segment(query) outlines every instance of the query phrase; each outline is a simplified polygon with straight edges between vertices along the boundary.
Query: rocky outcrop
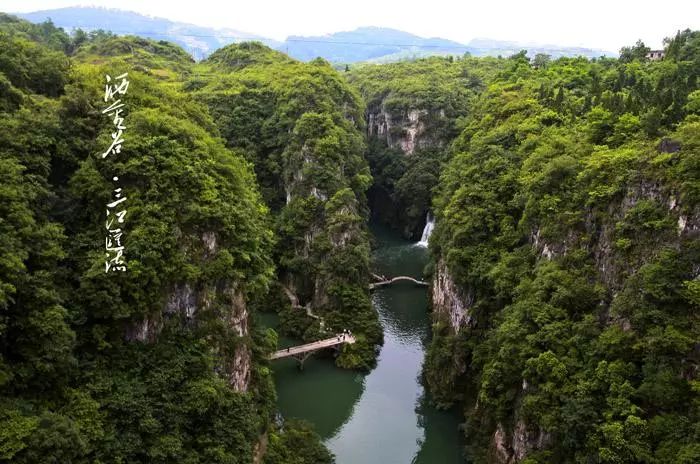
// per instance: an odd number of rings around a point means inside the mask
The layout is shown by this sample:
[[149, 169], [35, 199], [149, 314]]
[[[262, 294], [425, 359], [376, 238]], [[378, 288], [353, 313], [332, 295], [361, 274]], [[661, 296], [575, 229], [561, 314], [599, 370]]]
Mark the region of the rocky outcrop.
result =
[[[600, 234], [593, 250], [596, 262], [596, 266], [606, 286], [614, 291], [620, 287], [624, 273], [620, 272], [615, 259], [613, 239], [615, 230], [615, 224], [624, 218], [627, 213], [640, 202], [644, 200], [649, 200], [667, 208], [669, 215], [677, 225], [675, 237], [671, 236], [664, 237], [665, 246], [679, 249], [682, 241], [700, 239], [700, 209], [696, 208], [692, 211], [686, 211], [674, 192], [665, 189], [657, 182], [643, 180], [636, 184], [629, 186], [624, 196], [619, 204], [612, 204], [608, 212], [611, 218], [609, 222], [602, 225]], [[655, 253], [657, 246], [647, 251], [649, 255], [637, 264], [642, 264], [644, 260], [652, 257], [651, 253]], [[587, 230], [594, 230], [594, 225], [587, 223]], [[633, 273], [637, 269], [628, 269], [628, 273]]]
[[[601, 220], [600, 215], [593, 210], [586, 211], [583, 226], [578, 230], [572, 229], [563, 241], [548, 241], [542, 237], [539, 227], [534, 227], [529, 239], [537, 254], [542, 259], [554, 259], [582, 246], [581, 237], [588, 237], [588, 244], [584, 244], [592, 255], [601, 282], [614, 293], [619, 290], [626, 275], [636, 272], [635, 267], [620, 269], [620, 263], [627, 261], [618, 259], [615, 248], [616, 227], [618, 223], [624, 219], [628, 212], [642, 201], [651, 201], [667, 208], [670, 216], [677, 224], [677, 233], [676, 238], [668, 237], [664, 239], [667, 246], [679, 248], [681, 241], [700, 237], [700, 211], [697, 207], [694, 211], [684, 211], [675, 193], [663, 188], [660, 183], [647, 180], [642, 180], [629, 186], [618, 201], [611, 202], [603, 215], [607, 219]], [[652, 256], [644, 252], [642, 258], [636, 263], [637, 267]], [[656, 253], [657, 247], [648, 249], [648, 253]]]
[[429, 121], [445, 117], [444, 111], [436, 112], [430, 112], [424, 109], [410, 109], [391, 112], [382, 104], [381, 106], [368, 109], [366, 116], [367, 123], [367, 133], [369, 137], [377, 137], [386, 141], [387, 146], [400, 149], [407, 155], [413, 154], [416, 149], [438, 145], [442, 143], [429, 134]]
[[[251, 373], [250, 370], [252, 359], [252, 355], [251, 350], [247, 343], [241, 343], [235, 347], [233, 357], [223, 360], [223, 374], [227, 379], [230, 386], [236, 391], [240, 392], [247, 391]], [[248, 333], [249, 314], [247, 308], [244, 295], [238, 288], [228, 287], [222, 292], [225, 296], [225, 309], [223, 316], [226, 321], [229, 328], [239, 337], [246, 337]]]
[[492, 436], [491, 440], [489, 461], [495, 464], [514, 464], [522, 461], [527, 455], [533, 451], [546, 448], [551, 442], [551, 435], [541, 431], [531, 430], [523, 420], [518, 420], [512, 430], [508, 431], [500, 422]]
[[265, 454], [266, 454], [269, 441], [269, 437], [268, 432], [264, 432], [259, 438], [255, 445], [253, 452], [253, 464], [262, 464]]
[[[166, 295], [162, 311], [145, 317], [140, 321], [127, 325], [125, 332], [125, 339], [132, 342], [152, 343], [156, 341], [164, 325], [165, 319], [177, 319], [186, 325], [196, 325], [197, 315], [206, 311], [214, 311], [239, 338], [248, 336], [248, 323], [249, 316], [243, 291], [236, 282], [213, 283], [201, 282], [197, 284], [190, 282], [172, 284]], [[231, 351], [223, 348], [219, 349], [220, 353], [220, 364], [216, 369], [219, 374], [226, 378], [230, 386], [236, 391], [242, 392], [247, 390], [250, 377], [251, 351], [247, 344], [242, 342]], [[198, 252], [203, 254], [203, 260], [209, 260], [218, 253], [218, 244], [216, 234], [212, 232], [203, 232], [201, 242], [197, 248]]]
[[508, 463], [512, 462], [511, 458], [512, 452], [507, 442], [508, 442], [507, 435], [501, 423], [499, 423], [497, 428], [492, 437], [491, 442], [490, 459], [488, 461], [500, 463]]
[[318, 185], [314, 181], [314, 175], [309, 175], [308, 170], [319, 164], [319, 161], [315, 159], [309, 147], [305, 143], [301, 148], [300, 152], [288, 156], [287, 163], [285, 167], [286, 176], [285, 174], [284, 188], [287, 205], [296, 197], [306, 197], [310, 195], [322, 201], [326, 201], [328, 197], [327, 193]]
[[174, 286], [169, 295], [164, 310], [165, 314], [171, 316], [178, 314], [184, 315], [184, 320], [191, 321], [193, 318], [198, 306], [202, 307], [203, 303], [197, 300], [201, 299], [199, 292], [194, 292], [190, 285], [186, 283], [184, 284], [179, 284]]
[[444, 260], [440, 260], [437, 264], [431, 291], [432, 291], [432, 299], [433, 311], [438, 317], [443, 318], [448, 321], [452, 329], [455, 333], [473, 321], [469, 311], [474, 302], [474, 296], [469, 292], [465, 295], [457, 286], [454, 281]]
[[[307, 176], [304, 171], [316, 163], [307, 146], [303, 145], [300, 155], [290, 157], [290, 164], [288, 168], [291, 173], [285, 181], [286, 203], [290, 204], [295, 198], [305, 198], [312, 197], [324, 203], [328, 202], [328, 194], [315, 184], [313, 176]], [[296, 306], [309, 306], [316, 308], [325, 306], [329, 300], [322, 276], [304, 275], [297, 273], [290, 273], [282, 278], [287, 281], [287, 288], [297, 300]], [[295, 247], [295, 255], [304, 260], [311, 261], [315, 260], [314, 249], [318, 239], [325, 235], [326, 217], [318, 217], [308, 224], [308, 228], [303, 234], [303, 241], [299, 241]], [[334, 247], [338, 244], [333, 242]]]
[[158, 315], [150, 317], [146, 317], [139, 321], [134, 323], [128, 324], [125, 330], [125, 339], [128, 341], [135, 342], [152, 343], [156, 341], [159, 334], [162, 329], [162, 318]]
[[[620, 236], [619, 228], [633, 208], [645, 201], [660, 208], [671, 227], [646, 233], [636, 226], [634, 233], [648, 240], [657, 241], [667, 248], [681, 249], [683, 242], [700, 239], [700, 211], [697, 207], [691, 211], [683, 207], [676, 194], [656, 181], [642, 179], [627, 186], [626, 190], [602, 210], [588, 209], [584, 214], [584, 218], [579, 227], [572, 228], [563, 240], [557, 242], [545, 240], [539, 227], [534, 227], [528, 239], [540, 260], [552, 260], [583, 247], [591, 254], [599, 280], [613, 297], [624, 285], [625, 279], [639, 270], [641, 266], [653, 260], [661, 246], [638, 247], [634, 256], [621, 259], [615, 242]], [[511, 427], [498, 423], [491, 437], [489, 452], [489, 462], [500, 464], [514, 464], [522, 461], [532, 452], [549, 447], [552, 443], [552, 436], [534, 426], [530, 426], [516, 416]], [[685, 363], [679, 376], [687, 380], [695, 378], [700, 369], [693, 359], [700, 359], [700, 344], [697, 344]], [[629, 319], [619, 315], [608, 315], [607, 324], [616, 324], [625, 332], [633, 331], [633, 324]], [[659, 148], [671, 152], [679, 148], [666, 140]], [[523, 379], [521, 398], [527, 389], [527, 382]], [[693, 278], [700, 279], [700, 265]]]

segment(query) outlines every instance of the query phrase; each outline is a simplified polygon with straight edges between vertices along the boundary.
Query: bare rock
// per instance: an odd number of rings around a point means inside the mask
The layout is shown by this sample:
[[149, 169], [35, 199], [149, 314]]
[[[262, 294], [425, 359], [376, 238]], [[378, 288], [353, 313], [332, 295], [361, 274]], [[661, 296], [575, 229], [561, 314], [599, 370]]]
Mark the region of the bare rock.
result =
[[433, 311], [437, 314], [446, 317], [455, 333], [459, 332], [460, 328], [471, 323], [472, 319], [468, 309], [474, 304], [474, 296], [469, 292], [465, 296], [455, 283], [444, 260], [440, 260], [437, 265], [434, 279], [432, 287], [432, 295]]

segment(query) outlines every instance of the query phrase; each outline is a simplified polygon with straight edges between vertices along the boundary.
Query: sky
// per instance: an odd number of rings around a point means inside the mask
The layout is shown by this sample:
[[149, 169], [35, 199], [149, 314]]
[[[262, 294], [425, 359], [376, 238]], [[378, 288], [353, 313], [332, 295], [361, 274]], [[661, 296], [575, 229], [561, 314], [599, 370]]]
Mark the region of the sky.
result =
[[331, 0], [222, 0], [196, 0], [189, 2], [169, 0], [64, 0], [0, 0], [0, 12], [25, 12], [79, 5], [115, 8], [214, 28], [231, 28], [283, 41], [289, 35], [320, 35], [367, 26], [391, 27], [425, 37], [440, 37], [465, 43], [474, 38], [489, 38], [535, 44], [551, 44], [597, 48], [613, 51], [642, 39], [648, 47], [662, 48], [662, 39], [681, 29], [700, 29], [700, 0], [631, 1], [627, 0], [587, 0], [572, 2], [564, 0], [400, 0], [355, 0], [339, 2]]

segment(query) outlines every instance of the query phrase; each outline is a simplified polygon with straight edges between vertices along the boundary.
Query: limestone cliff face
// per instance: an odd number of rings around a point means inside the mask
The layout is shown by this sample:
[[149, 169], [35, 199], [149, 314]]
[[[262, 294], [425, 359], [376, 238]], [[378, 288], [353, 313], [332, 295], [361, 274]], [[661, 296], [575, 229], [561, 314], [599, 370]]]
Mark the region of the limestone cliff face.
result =
[[[358, 245], [364, 239], [360, 224], [364, 221], [359, 214], [357, 201], [354, 198], [336, 209], [327, 209], [326, 214], [326, 229], [324, 233], [330, 243], [331, 253], [341, 253]], [[314, 293], [312, 303], [312, 308], [321, 308], [330, 303], [329, 291], [329, 284], [332, 274], [337, 271], [325, 264], [321, 265], [326, 269], [326, 272], [319, 273], [315, 278]]]
[[[577, 250], [583, 249], [592, 256], [597, 278], [612, 299], [624, 287], [626, 279], [637, 272], [641, 266], [653, 260], [661, 248], [681, 249], [682, 243], [700, 239], [700, 208], [689, 209], [683, 206], [675, 192], [657, 181], [644, 179], [629, 185], [623, 193], [599, 210], [590, 209], [583, 211], [582, 221], [568, 230], [559, 240], [547, 239], [538, 224], [531, 230], [529, 241], [539, 260], [552, 260]], [[488, 456], [489, 462], [496, 464], [514, 464], [523, 461], [530, 453], [551, 446], [552, 436], [545, 431], [539, 429], [536, 424], [528, 424], [520, 417], [517, 406], [512, 416], [505, 422], [498, 422], [491, 434]], [[432, 287], [433, 311], [443, 320], [448, 321], [454, 333], [474, 322], [469, 308], [474, 304], [474, 298], [468, 290], [457, 286], [443, 259], [438, 259]], [[659, 232], [645, 232], [634, 226], [633, 234], [647, 234], [633, 237], [652, 241], [653, 245], [648, 247], [637, 247], [636, 254], [622, 259], [619, 247], [620, 227], [635, 207], [639, 206], [642, 202], [660, 208], [672, 227]], [[606, 324], [618, 324], [625, 332], [633, 329], [632, 322], [621, 317], [609, 315]], [[679, 375], [688, 378], [696, 379], [700, 370], [696, 364], [689, 363], [688, 369]], [[528, 383], [523, 379], [522, 386], [516, 397], [521, 399], [527, 393]], [[700, 265], [692, 278], [700, 280]], [[607, 300], [600, 303], [608, 307], [611, 303]], [[700, 343], [695, 350], [700, 354]]]
[[[244, 295], [237, 282], [185, 282], [174, 284], [169, 288], [165, 297], [162, 311], [148, 316], [137, 322], [127, 325], [124, 338], [133, 342], [152, 343], [156, 341], [164, 325], [165, 320], [177, 318], [183, 325], [194, 326], [197, 322], [198, 315], [208, 311], [215, 311], [217, 317], [221, 318], [234, 333], [240, 337], [248, 336], [249, 315]], [[251, 356], [251, 349], [245, 342], [233, 348], [233, 354], [222, 354], [229, 351], [221, 349], [220, 364], [215, 370], [227, 379], [229, 384], [235, 391], [242, 392], [247, 390], [250, 378]], [[218, 248], [216, 236], [213, 232], [204, 232], [199, 246], [189, 251], [193, 253], [200, 252], [205, 261], [216, 255]]]
[[[662, 239], [665, 246], [679, 249], [683, 240], [697, 240], [700, 236], [700, 210], [685, 211], [673, 192], [663, 188], [659, 183], [647, 180], [643, 180], [636, 184], [630, 185], [620, 199], [609, 204], [602, 219], [592, 211], [587, 211], [584, 226], [580, 231], [571, 230], [564, 240], [557, 242], [544, 240], [539, 227], [533, 230], [529, 240], [540, 259], [552, 260], [584, 245], [593, 256], [598, 277], [602, 284], [614, 294], [622, 288], [625, 276], [635, 273], [641, 265], [650, 260], [658, 247], [648, 249], [636, 260], [619, 260], [615, 250], [616, 225], [622, 221], [630, 210], [643, 201], [649, 201], [663, 206], [677, 225], [676, 234], [665, 235]], [[551, 441], [551, 436], [533, 426], [528, 425], [520, 419], [514, 418], [515, 426], [510, 429], [499, 423], [491, 438], [490, 453], [491, 462], [499, 464], [508, 464], [520, 462], [531, 452], [540, 449], [546, 448]], [[631, 321], [611, 318], [607, 324], [617, 324], [627, 331], [632, 329]], [[527, 391], [527, 382], [523, 381], [520, 397]], [[700, 267], [696, 273], [695, 279], [700, 278]], [[583, 237], [591, 237], [587, 242]], [[691, 376], [697, 375], [696, 371]]]
[[318, 167], [319, 161], [313, 155], [309, 147], [304, 143], [299, 153], [295, 153], [287, 155], [287, 162], [285, 168], [284, 188], [286, 196], [286, 203], [289, 204], [294, 197], [305, 197], [310, 195], [322, 201], [326, 201], [328, 197], [327, 193], [324, 188], [315, 182], [313, 170]]
[[[283, 283], [290, 301], [294, 301], [293, 306], [305, 306], [311, 303], [315, 308], [319, 304], [326, 302], [327, 298], [323, 292], [321, 283], [318, 278], [312, 275], [303, 275], [298, 273], [288, 272], [282, 276]], [[319, 238], [323, 234], [322, 223], [313, 222], [303, 234], [303, 239], [296, 244], [295, 249], [295, 255], [301, 259], [310, 262], [314, 260], [314, 250], [315, 244]]]
[[369, 137], [377, 137], [386, 141], [388, 147], [401, 149], [407, 155], [413, 154], [416, 149], [436, 146], [440, 146], [442, 142], [430, 134], [430, 122], [445, 117], [444, 111], [432, 112], [425, 109], [416, 108], [404, 110], [390, 110], [383, 104], [368, 108], [366, 116], [367, 126], [367, 133]]
[[[490, 463], [497, 464], [515, 464], [520, 462], [526, 458], [528, 454], [538, 450], [544, 449], [551, 445], [553, 439], [552, 435], [540, 429], [535, 425], [528, 424], [521, 418], [515, 416], [512, 427], [505, 426], [502, 422], [498, 422], [490, 440], [488, 458]], [[523, 378], [522, 386], [519, 394], [520, 399], [525, 394], [529, 387], [528, 382]]]
[[127, 324], [125, 331], [125, 339], [132, 342], [137, 341], [147, 343], [151, 343], [155, 342], [162, 328], [162, 318], [160, 314], [148, 317], [147, 317], [138, 322]]
[[[245, 343], [241, 343], [235, 348], [233, 356], [228, 358], [223, 357], [222, 372], [227, 379], [230, 385], [235, 391], [242, 392], [247, 391], [251, 373], [250, 372], [252, 356], [250, 347]], [[240, 337], [244, 337], [248, 335], [249, 323], [249, 315], [244, 296], [240, 290], [232, 287], [228, 287], [222, 292], [226, 297], [228, 311], [223, 315], [229, 327]]]
[[[677, 225], [675, 236], [663, 236], [664, 245], [678, 249], [682, 241], [698, 239], [700, 235], [700, 207], [690, 211], [685, 210], [674, 192], [664, 188], [660, 183], [649, 180], [642, 180], [637, 183], [629, 186], [620, 200], [609, 203], [603, 220], [591, 210], [587, 211], [583, 229], [570, 231], [563, 241], [550, 241], [543, 239], [539, 227], [534, 228], [530, 237], [530, 242], [541, 259], [552, 259], [584, 245], [594, 258], [600, 281], [614, 293], [620, 289], [626, 275], [633, 274], [642, 263], [651, 258], [657, 247], [649, 248], [640, 259], [629, 263], [625, 260], [617, 259], [615, 247], [615, 235], [617, 226], [633, 208], [643, 201], [650, 201], [667, 209], [669, 215]], [[586, 242], [582, 242], [586, 237], [590, 237]]]
[[530, 453], [537, 450], [546, 448], [551, 442], [551, 435], [528, 427], [526, 423], [522, 420], [518, 420], [512, 430], [507, 430], [502, 423], [498, 423], [496, 430], [493, 434], [491, 440], [489, 454], [489, 461], [494, 463], [503, 464], [514, 464], [520, 462]]
[[[292, 208], [300, 204], [308, 211], [315, 208], [315, 213], [306, 218], [303, 227], [299, 225], [298, 236], [304, 240], [293, 238], [295, 259], [306, 263], [305, 272], [289, 271], [280, 276], [287, 289], [300, 306], [310, 305], [311, 310], [328, 306], [331, 301], [328, 291], [328, 280], [334, 275], [339, 273], [337, 269], [324, 268], [327, 256], [321, 253], [338, 252], [364, 238], [362, 231], [353, 218], [360, 219], [358, 193], [349, 188], [351, 173], [358, 168], [349, 157], [332, 160], [330, 155], [325, 149], [325, 143], [311, 137], [307, 140], [302, 138], [289, 146], [283, 156], [285, 162], [282, 180], [286, 198], [286, 204]], [[359, 130], [354, 140], [350, 137], [341, 143], [361, 141]], [[365, 161], [360, 150], [363, 146], [357, 146], [357, 160]], [[330, 244], [330, 251], [326, 244]]]
[[448, 321], [452, 330], [456, 333], [463, 327], [471, 323], [472, 319], [469, 310], [474, 302], [474, 297], [470, 291], [463, 291], [457, 287], [444, 260], [440, 259], [436, 267], [436, 270], [431, 290], [433, 311], [439, 318]]
[[452, 139], [455, 114], [451, 113], [449, 118], [445, 110], [421, 107], [420, 102], [414, 102], [414, 106], [400, 107], [391, 103], [391, 95], [381, 99], [377, 97], [371, 100], [365, 113], [367, 138], [370, 142], [370, 149], [378, 151], [370, 154], [370, 162], [384, 157], [383, 151], [385, 146], [413, 160], [406, 159], [407, 171], [403, 173], [395, 172], [391, 170], [384, 172], [383, 161], [373, 167], [378, 175], [368, 193], [372, 215], [374, 219], [400, 231], [405, 238], [412, 240], [419, 239], [424, 224], [422, 220], [430, 206], [429, 189], [437, 182], [440, 163], [436, 162], [426, 171], [420, 177], [426, 190], [424, 194], [406, 196], [405, 182], [400, 183], [402, 178], [407, 179], [415, 176], [418, 170], [423, 171], [423, 167], [415, 168], [418, 164], [425, 166], [432, 163], [421, 163], [422, 160], [434, 159], [439, 152], [445, 152]]

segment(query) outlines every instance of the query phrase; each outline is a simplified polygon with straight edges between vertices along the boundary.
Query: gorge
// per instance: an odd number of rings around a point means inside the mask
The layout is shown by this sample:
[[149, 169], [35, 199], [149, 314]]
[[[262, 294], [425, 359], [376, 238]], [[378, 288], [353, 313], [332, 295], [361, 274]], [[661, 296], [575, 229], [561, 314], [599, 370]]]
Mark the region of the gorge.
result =
[[[48, 23], [35, 25], [2, 13], [0, 23], [0, 303], [0, 462], [94, 462], [319, 464], [390, 463], [692, 463], [700, 461], [700, 324], [700, 32], [686, 30], [667, 39], [664, 60], [650, 61], [643, 43], [622, 49], [619, 59], [499, 57], [447, 56], [338, 70], [320, 57], [304, 64], [254, 41], [228, 45], [197, 64], [182, 49], [166, 42], [100, 32], [74, 37]], [[130, 203], [126, 232], [129, 271], [116, 276], [103, 272], [103, 207], [118, 174]], [[95, 156], [112, 136], [102, 111], [105, 74], [129, 73], [128, 137], [120, 157]], [[271, 360], [272, 353], [290, 346], [327, 339], [350, 330], [353, 342], [312, 354], [301, 371], [292, 359]], [[373, 287], [374, 275], [411, 278]]]
[[[280, 411], [283, 416], [301, 418], [312, 423], [339, 463], [361, 462], [366, 463], [405, 462], [426, 463], [462, 463], [462, 440], [458, 427], [460, 420], [457, 410], [441, 411], [434, 408], [420, 383], [420, 371], [430, 332], [426, 289], [407, 283], [398, 283], [372, 293], [373, 305], [378, 312], [384, 333], [384, 342], [375, 368], [368, 373], [348, 372], [331, 368], [331, 361], [320, 356], [309, 359], [301, 374], [293, 361], [277, 362], [273, 367]], [[391, 275], [400, 272], [420, 276], [427, 257], [426, 250], [399, 238], [396, 232], [375, 223], [371, 228], [377, 243], [373, 264], [378, 273]], [[266, 315], [268, 325], [277, 323]], [[293, 339], [284, 339], [284, 343], [295, 344]]]

